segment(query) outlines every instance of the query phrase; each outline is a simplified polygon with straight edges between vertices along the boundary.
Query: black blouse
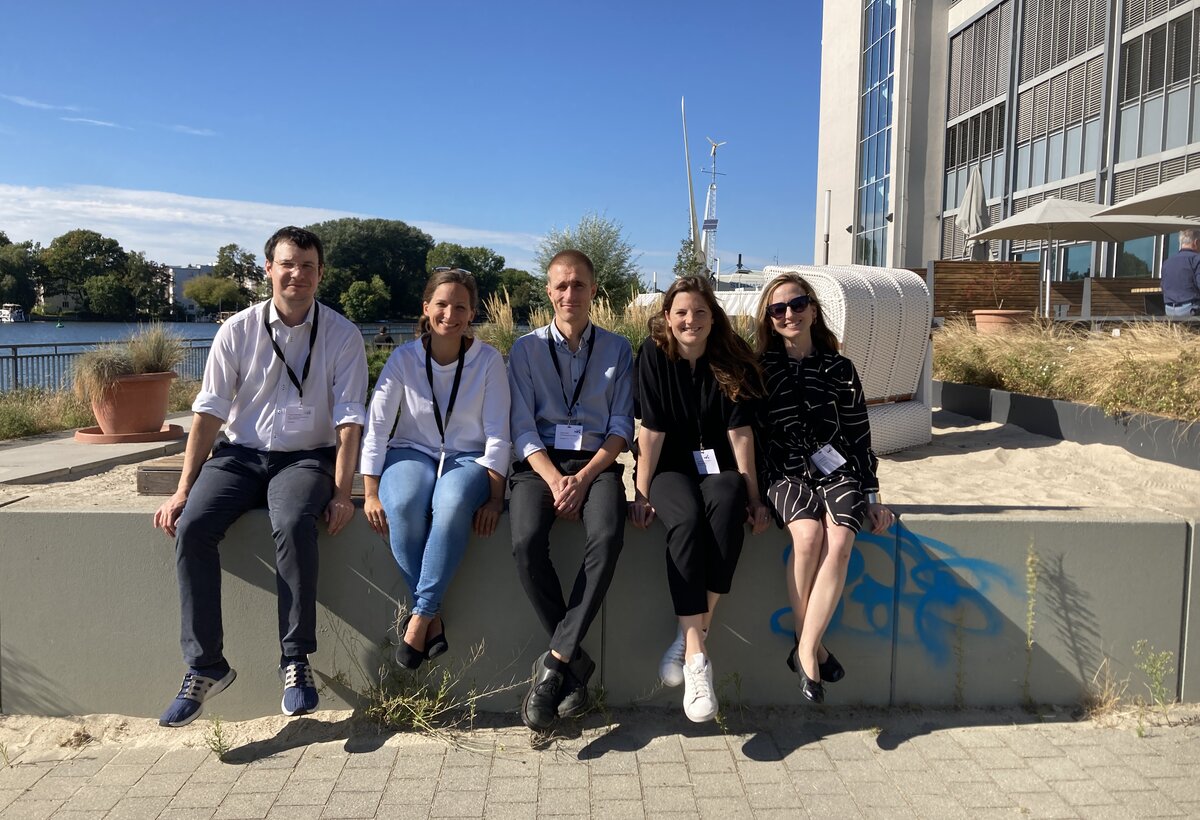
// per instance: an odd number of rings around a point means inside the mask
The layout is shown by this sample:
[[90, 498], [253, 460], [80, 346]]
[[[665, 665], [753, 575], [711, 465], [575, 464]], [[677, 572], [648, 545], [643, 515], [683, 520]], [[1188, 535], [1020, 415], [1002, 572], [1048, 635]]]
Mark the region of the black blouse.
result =
[[761, 442], [763, 476], [767, 483], [789, 476], [817, 477], [821, 475], [810, 463], [810, 455], [828, 443], [847, 461], [835, 474], [849, 474], [857, 479], [863, 492], [878, 492], [877, 458], [871, 448], [871, 436], [864, 395], [859, 377], [851, 361], [838, 353], [818, 349], [813, 355], [800, 361], [790, 358], [778, 344], [767, 350], [760, 359], [767, 393], [756, 438]]
[[706, 354], [697, 360], [694, 372], [686, 359], [672, 361], [652, 338], [647, 338], [639, 350], [635, 364], [635, 413], [647, 429], [666, 433], [655, 474], [673, 470], [698, 476], [693, 452], [700, 449], [714, 449], [720, 470], [737, 470], [737, 465], [728, 436], [728, 430], [752, 425], [755, 408], [753, 400], [732, 401], [723, 394], [710, 368]]

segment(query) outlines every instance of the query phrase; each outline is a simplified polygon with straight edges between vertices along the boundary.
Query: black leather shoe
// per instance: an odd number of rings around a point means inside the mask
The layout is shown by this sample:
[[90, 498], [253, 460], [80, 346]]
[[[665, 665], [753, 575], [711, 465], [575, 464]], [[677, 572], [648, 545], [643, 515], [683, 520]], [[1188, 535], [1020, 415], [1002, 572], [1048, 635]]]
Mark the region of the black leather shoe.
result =
[[823, 703], [824, 697], [824, 690], [821, 681], [813, 681], [805, 672], [801, 663], [797, 662], [795, 665], [798, 678], [803, 696], [808, 700], [814, 703], [819, 704]]
[[580, 649], [580, 657], [570, 662], [568, 674], [564, 676], [561, 692], [561, 701], [557, 708], [557, 714], [559, 718], [568, 718], [575, 717], [586, 711], [589, 702], [588, 683], [596, 668], [594, 661], [588, 656], [586, 652]]
[[442, 632], [431, 639], [427, 639], [425, 654], [426, 659], [431, 660], [447, 652], [448, 650], [448, 643], [446, 637], [444, 619], [441, 619]]
[[399, 635], [399, 643], [395, 650], [395, 660], [398, 665], [410, 670], [416, 670], [426, 659], [425, 650], [418, 650], [406, 642], [405, 637], [409, 623], [412, 617], [412, 612], [405, 615], [397, 625], [397, 631]]
[[534, 662], [530, 688], [523, 700], [521, 710], [521, 717], [526, 726], [535, 731], [544, 732], [552, 728], [558, 717], [557, 709], [564, 678], [561, 672], [547, 668], [545, 662], [550, 652], [545, 652]]
[[835, 683], [843, 679], [845, 675], [845, 670], [832, 653], [826, 647], [827, 657], [826, 661], [818, 663], [818, 669], [823, 683]]

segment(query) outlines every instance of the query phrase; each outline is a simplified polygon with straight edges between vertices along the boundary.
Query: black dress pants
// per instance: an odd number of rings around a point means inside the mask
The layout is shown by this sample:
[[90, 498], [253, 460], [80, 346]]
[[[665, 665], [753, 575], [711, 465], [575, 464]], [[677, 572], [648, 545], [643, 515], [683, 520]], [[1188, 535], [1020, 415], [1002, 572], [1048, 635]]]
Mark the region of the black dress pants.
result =
[[736, 470], [701, 476], [679, 472], [667, 471], [656, 474], [651, 482], [649, 501], [668, 532], [666, 558], [668, 582], [676, 614], [683, 617], [708, 612], [707, 592], [728, 594], [743, 545], [748, 497], [744, 478]]
[[[510, 480], [509, 518], [519, 579], [538, 617], [550, 637], [550, 648], [566, 659], [572, 658], [598, 612], [612, 579], [623, 544], [627, 506], [620, 464], [614, 464], [595, 478], [582, 502], [581, 517], [585, 536], [583, 561], [576, 575], [568, 598], [564, 599], [562, 586], [550, 555], [549, 536], [556, 519], [551, 491], [545, 481], [525, 462], [518, 462]], [[575, 474], [591, 460], [592, 453], [549, 450], [547, 454], [564, 475]]]

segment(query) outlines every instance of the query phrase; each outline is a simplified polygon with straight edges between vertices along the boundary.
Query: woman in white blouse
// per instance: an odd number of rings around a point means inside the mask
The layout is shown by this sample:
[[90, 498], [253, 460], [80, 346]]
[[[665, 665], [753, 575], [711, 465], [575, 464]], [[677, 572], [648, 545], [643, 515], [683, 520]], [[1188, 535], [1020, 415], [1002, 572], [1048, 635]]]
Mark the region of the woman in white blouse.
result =
[[365, 514], [373, 529], [387, 538], [412, 596], [411, 612], [400, 622], [401, 640], [396, 652], [396, 661], [410, 670], [448, 650], [440, 609], [442, 599], [465, 552], [472, 522], [477, 535], [490, 536], [503, 507], [504, 481], [511, 460], [509, 387], [502, 357], [496, 349], [468, 335], [479, 297], [473, 275], [460, 269], [438, 269], [425, 286], [418, 340], [399, 346], [385, 363], [371, 400], [361, 462], [365, 491]]

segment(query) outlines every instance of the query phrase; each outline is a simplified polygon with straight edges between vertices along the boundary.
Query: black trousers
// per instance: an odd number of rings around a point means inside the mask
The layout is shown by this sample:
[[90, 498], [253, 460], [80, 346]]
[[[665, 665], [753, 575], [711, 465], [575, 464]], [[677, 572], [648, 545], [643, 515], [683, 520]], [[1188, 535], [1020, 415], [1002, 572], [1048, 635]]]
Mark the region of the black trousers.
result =
[[203, 466], [177, 525], [176, 542], [177, 575], [181, 602], [181, 645], [185, 662], [190, 666], [212, 665], [223, 659], [223, 626], [221, 606], [221, 573], [219, 545], [229, 527], [248, 509], [268, 506], [276, 552], [279, 638], [283, 655], [300, 655], [316, 651], [316, 590], [318, 574], [318, 523], [332, 497], [334, 481], [334, 448], [289, 452], [260, 451], [224, 443]]
[[[549, 536], [556, 519], [552, 494], [546, 482], [525, 462], [518, 462], [510, 480], [509, 516], [515, 557], [520, 581], [539, 619], [550, 637], [550, 648], [565, 658], [572, 658], [599, 610], [612, 579], [623, 544], [627, 506], [622, 478], [622, 465], [614, 464], [595, 478], [582, 502], [581, 515], [585, 536], [583, 561], [575, 576], [568, 599], [564, 599], [562, 586], [550, 555]], [[591, 460], [593, 453], [548, 450], [547, 454], [564, 475], [576, 473]]]
[[748, 497], [744, 478], [737, 471], [724, 471], [714, 475], [695, 476], [679, 472], [661, 472], [652, 479], [648, 500], [667, 530], [666, 562], [668, 582], [676, 614], [683, 617], [708, 612], [707, 592], [728, 594], [743, 545]]

